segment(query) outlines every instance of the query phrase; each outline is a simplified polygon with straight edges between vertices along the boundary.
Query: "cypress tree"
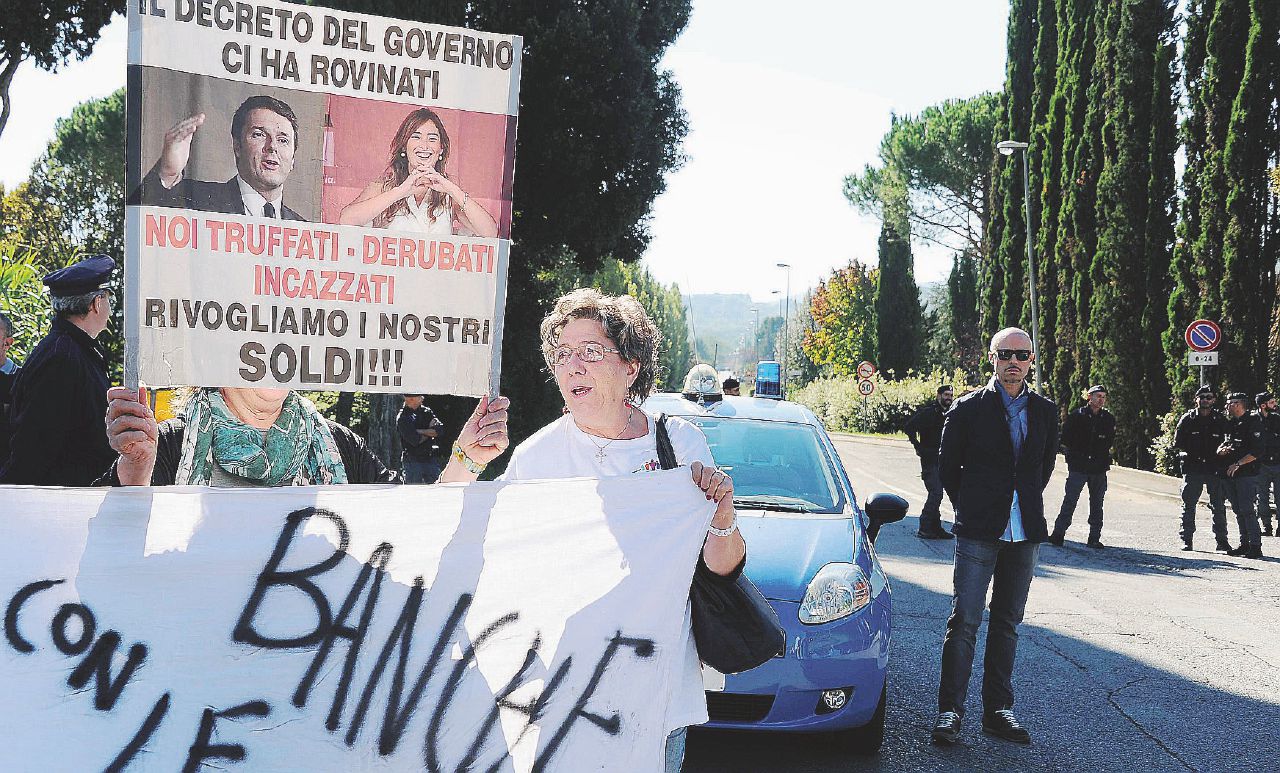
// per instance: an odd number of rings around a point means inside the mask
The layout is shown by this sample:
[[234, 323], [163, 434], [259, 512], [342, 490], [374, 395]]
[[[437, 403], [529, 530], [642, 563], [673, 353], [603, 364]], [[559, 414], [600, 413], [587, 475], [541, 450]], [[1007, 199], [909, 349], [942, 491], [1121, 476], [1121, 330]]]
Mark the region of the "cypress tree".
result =
[[[987, 210], [991, 213], [980, 286], [982, 328], [988, 334], [1008, 325], [1019, 324], [1024, 295], [1025, 223], [1022, 213], [1023, 201], [1022, 174], [1016, 163], [1002, 163], [1003, 158], [997, 155], [994, 160], [991, 203]], [[1039, 0], [1012, 0], [1008, 25], [1008, 55], [1005, 86], [1002, 96], [1001, 115], [993, 135], [993, 144], [1006, 139], [1026, 139], [1030, 133], [1030, 109], [1034, 71], [1033, 57], [1037, 38], [1036, 11]]]
[[1277, 62], [1278, 19], [1280, 8], [1274, 0], [1252, 0], [1239, 87], [1232, 101], [1222, 159], [1222, 176], [1227, 184], [1222, 242], [1221, 323], [1224, 329], [1221, 372], [1225, 385], [1253, 392], [1267, 377], [1269, 327], [1276, 294], [1268, 291], [1275, 286], [1275, 255], [1265, 255], [1262, 249], [1270, 197], [1267, 177], [1269, 154], [1268, 141], [1273, 135], [1273, 76]]
[[923, 317], [919, 297], [919, 288], [914, 278], [913, 261], [905, 215], [899, 216], [897, 207], [886, 207], [878, 244], [879, 257], [878, 286], [875, 303], [877, 340], [881, 371], [891, 371], [900, 379], [919, 364], [923, 327]]
[[981, 375], [984, 337], [980, 325], [977, 302], [978, 262], [974, 253], [965, 251], [957, 254], [953, 259], [953, 265], [948, 278], [947, 293], [949, 311], [948, 330], [953, 348], [953, 356], [959, 367], [970, 373], [977, 379]]

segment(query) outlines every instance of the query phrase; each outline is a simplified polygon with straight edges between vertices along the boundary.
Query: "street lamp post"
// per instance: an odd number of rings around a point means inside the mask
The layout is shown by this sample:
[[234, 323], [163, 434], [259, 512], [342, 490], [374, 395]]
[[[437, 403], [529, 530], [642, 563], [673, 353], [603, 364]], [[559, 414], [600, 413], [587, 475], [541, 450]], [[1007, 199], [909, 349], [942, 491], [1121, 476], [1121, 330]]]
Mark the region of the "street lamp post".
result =
[[1032, 329], [1032, 349], [1036, 359], [1035, 376], [1035, 388], [1038, 393], [1042, 393], [1042, 367], [1039, 361], [1038, 339], [1038, 312], [1036, 263], [1034, 257], [1030, 191], [1029, 182], [1029, 143], [1010, 140], [998, 142], [997, 148], [1002, 155], [1009, 156], [1016, 151], [1022, 151], [1022, 165], [1024, 188], [1024, 205], [1026, 225], [1026, 249], [1029, 274]]
[[785, 389], [789, 382], [789, 374], [787, 360], [789, 353], [789, 317], [790, 295], [790, 264], [779, 262], [775, 266], [786, 270], [786, 311], [783, 318], [784, 319], [782, 365], [783, 374], [782, 381], [785, 396]]
[[750, 311], [753, 315], [753, 327], [752, 356], [755, 361], [759, 361], [758, 341], [759, 315], [759, 309], [753, 306]]

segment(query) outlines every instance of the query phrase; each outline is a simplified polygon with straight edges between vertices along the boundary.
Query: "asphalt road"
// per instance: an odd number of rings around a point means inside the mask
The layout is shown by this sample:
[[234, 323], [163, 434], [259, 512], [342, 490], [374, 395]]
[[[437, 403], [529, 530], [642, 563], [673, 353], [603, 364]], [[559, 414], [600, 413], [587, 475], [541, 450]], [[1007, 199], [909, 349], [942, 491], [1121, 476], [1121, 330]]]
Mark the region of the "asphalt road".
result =
[[[1030, 747], [999, 741], [980, 733], [980, 681], [986, 626], [981, 627], [962, 742], [948, 749], [930, 745], [929, 734], [935, 715], [941, 641], [950, 604], [952, 543], [914, 537], [924, 493], [915, 456], [907, 442], [837, 435], [836, 443], [861, 500], [878, 491], [898, 492], [912, 503], [907, 519], [882, 530], [876, 549], [892, 583], [894, 618], [886, 738], [879, 757], [852, 757], [817, 736], [702, 731], [691, 733], [686, 772], [811, 771], [1280, 771], [1280, 539], [1264, 537], [1264, 561], [1215, 554], [1207, 507], [1201, 506], [1195, 552], [1180, 553], [1178, 479], [1116, 468], [1109, 477], [1102, 551], [1086, 548], [1087, 492], [1083, 495], [1065, 547], [1043, 546], [1023, 625], [1014, 680], [1018, 715], [1035, 739]], [[1066, 471], [1061, 461], [1046, 491], [1046, 510], [1055, 516], [1061, 503]], [[1234, 517], [1227, 512], [1232, 543], [1238, 541]], [[944, 526], [952, 516], [944, 501]]]

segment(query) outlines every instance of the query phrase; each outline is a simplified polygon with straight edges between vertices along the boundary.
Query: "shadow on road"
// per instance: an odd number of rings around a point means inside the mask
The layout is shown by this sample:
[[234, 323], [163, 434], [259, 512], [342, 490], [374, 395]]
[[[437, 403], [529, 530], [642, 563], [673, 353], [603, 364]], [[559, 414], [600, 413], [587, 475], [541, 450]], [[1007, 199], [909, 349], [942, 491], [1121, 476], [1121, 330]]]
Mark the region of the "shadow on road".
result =
[[[1023, 623], [1014, 682], [1018, 715], [1034, 736], [1029, 748], [1004, 742], [981, 734], [981, 681], [986, 625], [979, 631], [973, 679], [961, 743], [949, 748], [932, 746], [928, 738], [935, 715], [941, 642], [951, 597], [912, 581], [912, 571], [921, 561], [951, 563], [951, 543], [917, 541], [913, 518], [880, 545], [882, 561], [891, 578], [894, 597], [894, 636], [890, 670], [890, 696], [885, 743], [878, 757], [852, 757], [830, 736], [697, 730], [691, 733], [685, 771], [701, 773], [748, 773], [754, 771], [1081, 771], [1258, 771], [1274, 766], [1275, 733], [1280, 724], [1280, 705], [1224, 691], [1212, 685], [1214, 674], [1206, 674], [1203, 682], [1158, 668], [1107, 646], [1133, 634], [1112, 630], [1075, 635], [1047, 627]], [[1066, 569], [1148, 575], [1251, 569], [1228, 560], [1163, 555], [1120, 547], [1096, 551], [1079, 544], [1064, 548], [1043, 547], [1037, 582], [1055, 581]], [[1235, 672], [1277, 667], [1241, 650], [1230, 651], [1230, 642], [1204, 641], [1202, 650], [1220, 649], [1224, 662], [1236, 660]]]

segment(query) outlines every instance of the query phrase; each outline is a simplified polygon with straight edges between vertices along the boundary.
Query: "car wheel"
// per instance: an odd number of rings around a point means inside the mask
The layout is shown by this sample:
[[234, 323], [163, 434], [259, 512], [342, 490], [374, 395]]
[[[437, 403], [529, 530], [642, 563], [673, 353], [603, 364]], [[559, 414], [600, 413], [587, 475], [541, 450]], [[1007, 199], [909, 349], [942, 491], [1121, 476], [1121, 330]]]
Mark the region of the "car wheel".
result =
[[887, 701], [887, 676], [875, 712], [868, 723], [860, 727], [842, 732], [842, 744], [851, 752], [855, 754], [866, 755], [876, 754], [882, 746], [885, 728]]

